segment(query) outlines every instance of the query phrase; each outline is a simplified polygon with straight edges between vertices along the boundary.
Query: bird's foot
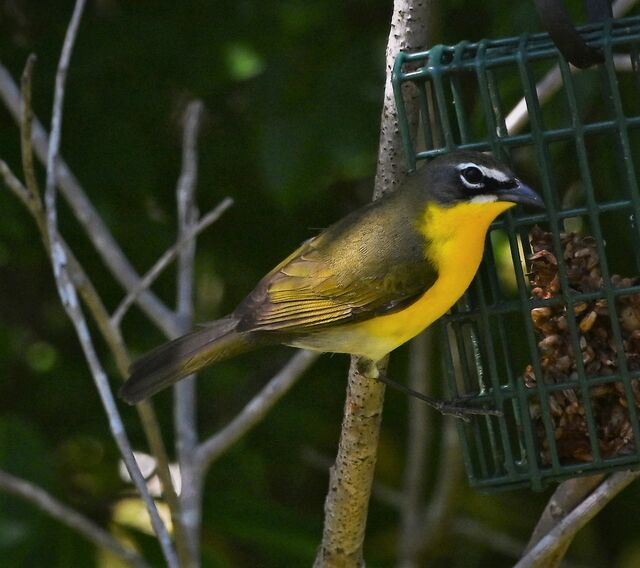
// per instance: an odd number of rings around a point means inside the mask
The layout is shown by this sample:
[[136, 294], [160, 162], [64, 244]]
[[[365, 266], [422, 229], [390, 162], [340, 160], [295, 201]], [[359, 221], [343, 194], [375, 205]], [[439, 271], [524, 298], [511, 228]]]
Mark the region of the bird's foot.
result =
[[375, 379], [397, 390], [421, 400], [444, 415], [450, 415], [460, 419], [466, 422], [470, 422], [469, 415], [485, 415], [502, 416], [503, 413], [499, 410], [491, 408], [472, 406], [475, 400], [474, 396], [459, 397], [451, 400], [441, 400], [430, 397], [394, 381], [387, 376], [386, 373], [379, 373]]
[[475, 401], [475, 397], [471, 395], [470, 396], [460, 397], [448, 400], [430, 399], [430, 401], [425, 401], [444, 415], [449, 415], [461, 419], [466, 422], [470, 422], [469, 415], [494, 416], [502, 416], [503, 412], [497, 409], [484, 407], [472, 406]]

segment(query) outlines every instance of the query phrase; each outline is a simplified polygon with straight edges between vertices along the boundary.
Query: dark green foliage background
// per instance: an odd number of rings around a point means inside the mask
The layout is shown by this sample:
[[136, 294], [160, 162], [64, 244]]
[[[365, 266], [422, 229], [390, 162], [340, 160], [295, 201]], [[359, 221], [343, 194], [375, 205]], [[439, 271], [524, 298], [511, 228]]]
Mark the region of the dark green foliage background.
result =
[[[74, 52], [68, 83], [62, 146], [63, 154], [135, 266], [144, 272], [175, 239], [175, 186], [180, 167], [181, 113], [191, 97], [202, 97], [207, 109], [200, 146], [199, 205], [205, 212], [229, 194], [236, 205], [200, 239], [197, 260], [198, 320], [212, 319], [230, 310], [273, 265], [301, 241], [371, 197], [384, 79], [384, 55], [392, 2], [355, 0], [187, 2], [99, 0], [89, 3]], [[114, 504], [128, 491], [117, 477], [117, 454], [76, 338], [59, 304], [48, 265], [32, 220], [10, 192], [0, 187], [0, 467], [39, 484], [106, 527]], [[327, 475], [303, 459], [308, 448], [333, 457], [341, 420], [347, 358], [325, 356], [265, 420], [217, 463], [208, 475], [204, 503], [203, 554], [205, 566], [302, 566], [311, 564], [320, 536]], [[29, 52], [38, 54], [34, 86], [34, 105], [39, 118], [48, 123], [56, 63], [73, 3], [69, 1], [8, 0], [0, 4], [0, 61], [18, 78]], [[28, 505], [0, 493], [0, 556], [3, 566], [91, 566], [97, 561], [94, 547]], [[255, 353], [204, 372], [199, 387], [199, 425], [203, 437], [225, 424], [287, 359], [290, 349]], [[636, 523], [640, 502], [636, 484], [582, 532], [574, 548], [574, 561], [588, 566], [634, 566], [640, 562]], [[539, 30], [532, 3], [457, 0], [440, 3], [438, 40], [447, 43]], [[526, 491], [488, 496], [471, 491], [461, 481], [453, 512], [455, 517], [468, 517], [524, 543], [547, 497]], [[406, 431], [406, 399], [392, 391], [387, 394], [377, 480], [399, 488], [402, 479]], [[433, 566], [510, 566], [514, 560], [444, 529], [430, 560]], [[373, 499], [365, 554], [371, 567], [394, 564], [398, 512]], [[123, 295], [65, 207], [61, 208], [61, 228], [112, 310]], [[163, 339], [135, 308], [126, 319], [125, 334], [133, 353], [142, 353]], [[10, 115], [0, 107], [0, 155], [19, 173], [19, 133]], [[155, 400], [169, 444], [172, 424], [170, 394], [164, 393]], [[121, 406], [134, 446], [144, 450], [142, 435], [133, 408]], [[167, 301], [173, 302], [173, 271], [168, 271], [153, 289]], [[405, 351], [393, 356], [392, 375], [404, 377]], [[153, 543], [136, 534], [144, 549], [153, 551]], [[111, 359], [104, 357], [109, 371], [116, 376]]]

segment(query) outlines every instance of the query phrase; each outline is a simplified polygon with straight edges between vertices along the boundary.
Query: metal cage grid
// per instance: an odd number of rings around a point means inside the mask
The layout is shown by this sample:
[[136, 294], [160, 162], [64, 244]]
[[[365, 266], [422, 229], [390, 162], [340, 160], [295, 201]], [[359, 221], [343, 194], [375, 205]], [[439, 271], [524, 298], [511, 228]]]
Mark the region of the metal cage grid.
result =
[[[529, 34], [513, 38], [435, 47], [425, 52], [397, 56], [393, 79], [402, 135], [410, 170], [419, 161], [456, 148], [489, 150], [504, 160], [535, 164], [537, 170], [524, 178], [539, 177], [534, 185], [542, 194], [548, 209], [544, 213], [510, 212], [492, 225], [482, 266], [470, 290], [443, 322], [442, 333], [445, 372], [450, 396], [475, 395], [474, 401], [502, 410], [503, 416], [479, 416], [458, 424], [468, 478], [472, 486], [489, 489], [530, 486], [538, 491], [552, 481], [610, 470], [640, 468], [640, 432], [638, 399], [640, 370], [630, 369], [617, 310], [619, 298], [640, 293], [639, 279], [622, 288], [611, 285], [612, 265], [622, 265], [627, 274], [640, 275], [640, 198], [637, 181], [638, 151], [640, 147], [640, 16], [583, 27], [580, 32], [589, 45], [602, 49], [606, 62], [594, 69], [578, 73], [563, 60], [547, 34]], [[531, 310], [537, 307], [565, 305], [567, 314], [574, 314], [580, 302], [607, 301], [614, 355], [613, 372], [594, 375], [586, 372], [582, 354], [585, 339], [576, 316], [567, 317], [569, 345], [574, 355], [573, 372], [562, 381], [546, 381], [538, 346], [540, 336], [533, 324]], [[585, 232], [593, 236], [602, 275], [603, 288], [584, 292], [571, 289], [560, 236], [568, 223], [585, 226]], [[602, 455], [600, 438], [602, 434], [593, 405], [595, 388], [615, 383], [627, 413], [630, 440], [622, 454]], [[532, 300], [527, 266], [530, 230], [538, 223], [550, 232], [560, 286], [557, 297]], [[553, 393], [573, 392], [584, 416], [588, 459], [565, 459], [558, 450], [560, 428], [552, 413]], [[528, 110], [528, 131], [508, 132], [505, 109], [511, 108], [522, 98]], [[418, 142], [414, 146], [402, 91], [408, 82], [416, 87], [409, 104], [419, 104]], [[499, 242], [507, 243], [517, 290], [510, 290], [496, 270], [496, 261], [504, 263]], [[558, 80], [558, 92], [549, 102], [539, 100], [540, 76], [546, 81]], [[536, 384], [525, 385], [522, 370], [530, 363]], [[565, 187], [577, 185], [583, 195], [577, 204]], [[615, 70], [623, 57], [630, 68], [622, 75]]]

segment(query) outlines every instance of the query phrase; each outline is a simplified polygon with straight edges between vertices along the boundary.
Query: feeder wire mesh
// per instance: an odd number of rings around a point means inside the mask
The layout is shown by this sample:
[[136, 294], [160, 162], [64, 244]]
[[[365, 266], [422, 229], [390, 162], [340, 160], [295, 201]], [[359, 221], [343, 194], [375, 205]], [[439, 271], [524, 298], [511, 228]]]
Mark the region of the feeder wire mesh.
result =
[[[434, 47], [427, 52], [398, 55], [393, 78], [401, 130], [410, 170], [423, 160], [457, 148], [492, 151], [498, 158], [523, 165], [534, 163], [540, 189], [548, 209], [543, 213], [509, 212], [491, 227], [482, 266], [471, 288], [452, 313], [442, 319], [444, 366], [451, 397], [476, 394], [476, 402], [500, 408], [504, 416], [479, 416], [458, 425], [469, 482], [481, 488], [501, 488], [528, 485], [539, 490], [551, 481], [610, 470], [640, 468], [640, 365], [629, 353], [640, 346], [640, 278], [614, 275], [612, 266], [621, 266], [626, 274], [640, 275], [640, 198], [634, 157], [640, 148], [640, 17], [633, 17], [580, 28], [587, 45], [603, 50], [605, 62], [594, 69], [577, 73], [561, 56], [547, 34], [527, 34], [514, 38]], [[418, 143], [413, 145], [403, 94], [407, 84], [413, 85], [420, 111]], [[528, 131], [509, 132], [505, 111], [523, 98], [528, 112]], [[555, 75], [561, 88], [555, 98], [541, 103], [537, 82], [543, 74], [547, 80]], [[594, 366], [589, 359], [597, 331], [609, 359]], [[619, 444], [603, 443], [616, 420], [624, 440]], [[497, 273], [496, 265], [504, 265], [507, 247], [512, 267]], [[623, 76], [615, 71], [620, 60], [630, 69]], [[576, 277], [576, 270], [591, 274], [591, 281]], [[603, 411], [604, 392], [613, 402]], [[619, 307], [627, 311], [627, 319], [621, 319]], [[509, 276], [515, 280], [515, 292], [508, 282]], [[631, 323], [637, 310], [638, 328]]]

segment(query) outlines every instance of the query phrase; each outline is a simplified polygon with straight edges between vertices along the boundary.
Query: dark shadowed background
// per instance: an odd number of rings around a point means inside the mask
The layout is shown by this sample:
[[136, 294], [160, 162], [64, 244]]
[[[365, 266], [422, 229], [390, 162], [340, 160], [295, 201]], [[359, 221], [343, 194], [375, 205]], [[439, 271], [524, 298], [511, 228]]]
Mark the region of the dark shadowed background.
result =
[[[69, 72], [61, 152], [137, 269], [143, 273], [175, 239], [175, 187], [180, 168], [181, 123], [184, 106], [195, 96], [205, 101], [206, 113], [200, 144], [199, 207], [204, 212], [229, 195], [236, 204], [198, 240], [196, 316], [201, 322], [230, 312], [262, 275], [303, 240], [371, 198], [384, 80], [384, 54], [391, 12], [391, 1], [336, 0], [204, 2], [95, 0], [87, 6]], [[123, 501], [132, 491], [117, 475], [118, 455], [74, 332], [61, 307], [37, 230], [21, 204], [1, 185], [0, 190], [0, 467], [38, 484], [119, 535], [132, 535], [153, 556], [154, 542], [132, 526]], [[325, 355], [258, 427], [213, 466], [206, 480], [202, 545], [205, 566], [303, 566], [312, 563], [321, 533], [328, 468], [312, 463], [335, 455], [346, 383], [347, 357]], [[525, 491], [485, 496], [469, 489], [461, 478], [448, 520], [430, 552], [430, 566], [510, 566], [514, 558], [497, 550], [498, 536], [524, 544], [548, 496]], [[0, 0], [0, 60], [18, 80], [28, 54], [37, 53], [33, 98], [36, 114], [48, 125], [56, 64], [73, 3], [69, 1]], [[117, 566], [80, 537], [19, 500], [0, 494], [0, 557], [2, 566]], [[292, 353], [284, 348], [252, 353], [204, 372], [198, 388], [200, 433], [205, 437], [230, 420]], [[638, 526], [640, 491], [636, 483], [581, 532], [573, 548], [572, 566], [640, 566]], [[541, 30], [532, 2], [449, 0], [437, 13], [438, 42], [451, 43]], [[405, 395], [388, 391], [376, 479], [387, 487], [398, 487], [402, 480], [407, 422]], [[371, 504], [365, 555], [370, 566], [391, 566], [396, 558], [397, 510], [375, 496]], [[68, 210], [61, 205], [61, 228], [112, 310], [123, 295]], [[125, 320], [125, 339], [138, 355], [164, 339], [135, 307]], [[19, 131], [5, 108], [0, 105], [0, 157], [19, 173]], [[167, 391], [154, 399], [170, 446], [172, 433], [171, 397]], [[144, 449], [143, 438], [134, 410], [121, 406], [134, 447]], [[173, 302], [175, 272], [170, 268], [153, 288], [166, 301]], [[406, 370], [406, 347], [392, 357], [391, 375], [402, 381]], [[456, 522], [471, 518], [481, 527], [473, 539], [456, 532]], [[107, 368], [115, 376], [113, 361], [106, 357]], [[432, 469], [439, 458], [436, 444]]]

